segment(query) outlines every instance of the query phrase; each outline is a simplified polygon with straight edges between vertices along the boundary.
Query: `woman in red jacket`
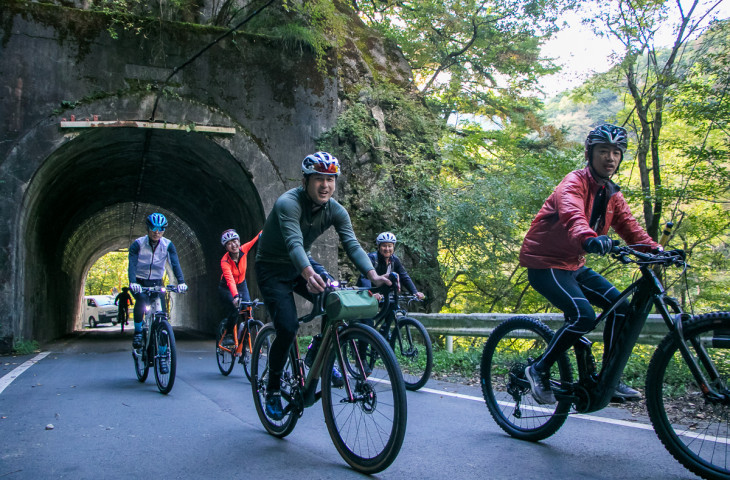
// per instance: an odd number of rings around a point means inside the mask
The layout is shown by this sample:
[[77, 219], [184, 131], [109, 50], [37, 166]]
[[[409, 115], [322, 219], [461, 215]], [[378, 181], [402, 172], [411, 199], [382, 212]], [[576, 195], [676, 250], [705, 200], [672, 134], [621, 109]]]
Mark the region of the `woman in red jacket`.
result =
[[[234, 229], [230, 229], [223, 232], [221, 239], [221, 243], [227, 251], [221, 260], [222, 273], [219, 286], [219, 292], [227, 311], [226, 331], [232, 332], [239, 313], [239, 306], [241, 301], [250, 301], [250, 297], [246, 282], [247, 254], [253, 247], [259, 239], [261, 232], [244, 245], [240, 245], [240, 237]], [[230, 332], [224, 340], [225, 344], [232, 345], [234, 341]]]
[[[581, 349], [578, 339], [596, 327], [596, 315], [592, 305], [604, 308], [618, 298], [620, 292], [605, 278], [585, 265], [585, 253], [606, 255], [614, 245], [607, 235], [610, 226], [628, 244], [645, 246], [648, 250], [661, 248], [635, 220], [619, 188], [610, 178], [618, 169], [627, 147], [627, 133], [624, 128], [606, 124], [599, 126], [589, 133], [585, 143], [586, 168], [568, 173], [547, 199], [530, 226], [520, 252], [520, 265], [528, 268], [528, 278], [531, 286], [565, 314], [565, 325], [558, 330], [541, 358], [526, 369], [526, 376], [531, 385], [533, 397], [540, 403], [556, 403], [549, 382], [550, 367], [561, 355], [574, 345]], [[604, 330], [604, 358], [615, 340], [613, 336], [624, 320], [628, 305], [624, 302], [607, 318]], [[613, 396], [623, 399], [640, 398], [640, 393], [620, 382]]]

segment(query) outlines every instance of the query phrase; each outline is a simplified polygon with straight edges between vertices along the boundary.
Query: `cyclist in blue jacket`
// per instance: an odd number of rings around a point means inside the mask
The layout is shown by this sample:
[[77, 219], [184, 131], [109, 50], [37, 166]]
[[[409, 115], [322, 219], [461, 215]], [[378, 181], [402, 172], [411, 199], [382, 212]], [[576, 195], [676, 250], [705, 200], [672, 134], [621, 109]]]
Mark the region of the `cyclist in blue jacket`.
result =
[[[424, 294], [418, 291], [414, 283], [403, 266], [399, 258], [394, 254], [394, 250], [397, 240], [395, 235], [390, 232], [383, 232], [378, 235], [376, 239], [376, 244], [377, 250], [368, 254], [377, 274], [386, 276], [392, 272], [397, 272], [400, 284], [399, 287], [405, 286], [409, 292], [420, 300], [424, 299]], [[364, 275], [360, 275], [356, 286], [368, 288], [372, 286], [370, 281]]]
[[146, 222], [148, 234], [138, 238], [130, 245], [128, 257], [129, 261], [128, 268], [129, 287], [133, 294], [136, 302], [134, 308], [134, 331], [133, 348], [142, 348], [142, 325], [146, 308], [150, 300], [147, 294], [142, 293], [142, 287], [162, 286], [166, 263], [169, 261], [178, 283], [178, 291], [183, 294], [187, 289], [175, 246], [169, 239], [163, 238], [164, 232], [168, 225], [166, 217], [160, 213], [153, 213], [146, 218]]

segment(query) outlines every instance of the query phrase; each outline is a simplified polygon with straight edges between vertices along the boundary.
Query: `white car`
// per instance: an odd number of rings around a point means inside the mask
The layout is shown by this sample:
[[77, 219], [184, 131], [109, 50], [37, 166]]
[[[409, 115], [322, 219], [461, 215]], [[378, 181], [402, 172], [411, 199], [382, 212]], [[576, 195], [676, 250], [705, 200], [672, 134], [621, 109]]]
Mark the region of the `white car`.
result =
[[83, 310], [84, 314], [83, 319], [87, 321], [90, 328], [95, 328], [98, 324], [111, 322], [115, 326], [117, 322], [118, 307], [114, 303], [114, 297], [107, 295], [96, 295], [94, 296], [85, 296], [84, 301]]

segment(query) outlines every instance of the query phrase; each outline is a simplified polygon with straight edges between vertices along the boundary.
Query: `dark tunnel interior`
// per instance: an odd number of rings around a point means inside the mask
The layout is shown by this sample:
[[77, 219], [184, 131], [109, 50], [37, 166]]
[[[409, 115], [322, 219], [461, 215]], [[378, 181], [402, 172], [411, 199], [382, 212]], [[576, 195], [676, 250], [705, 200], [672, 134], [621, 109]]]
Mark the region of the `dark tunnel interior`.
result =
[[[26, 322], [22, 334], [44, 341], [60, 337], [81, 327], [80, 309], [86, 274], [95, 261], [108, 252], [128, 247], [134, 239], [145, 234], [144, 218], [154, 210], [167, 214], [170, 224], [165, 234], [177, 248], [189, 293], [174, 299], [173, 324], [211, 333], [222, 315], [216, 287], [220, 277], [219, 259], [225, 253], [219, 241], [220, 233], [227, 228], [236, 228], [245, 242], [262, 228], [265, 217], [260, 197], [243, 162], [203, 133], [132, 128], [95, 128], [84, 130], [58, 148], [35, 174], [27, 188], [20, 220], [22, 248], [19, 261], [26, 296], [22, 301]], [[249, 259], [248, 279], [252, 295], [257, 296], [251, 255]]]

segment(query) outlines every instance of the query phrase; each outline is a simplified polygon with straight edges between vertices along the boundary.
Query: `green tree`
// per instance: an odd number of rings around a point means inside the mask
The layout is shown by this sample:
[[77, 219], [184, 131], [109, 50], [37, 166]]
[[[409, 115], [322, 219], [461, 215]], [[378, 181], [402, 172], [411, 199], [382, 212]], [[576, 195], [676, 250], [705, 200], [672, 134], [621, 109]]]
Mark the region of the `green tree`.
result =
[[85, 295], [107, 295], [112, 294], [112, 289], [115, 288], [120, 292], [122, 287], [127, 285], [128, 281], [127, 275], [128, 255], [127, 251], [115, 251], [106, 254], [99, 258], [89, 270], [86, 278], [85, 287]]
[[352, 5], [363, 18], [401, 48], [413, 69], [419, 90], [428, 100], [433, 109], [445, 120], [454, 112], [477, 114], [487, 116], [509, 117], [533, 108], [534, 103], [522, 93], [534, 87], [539, 76], [557, 71], [549, 58], [540, 58], [540, 45], [558, 28], [557, 19], [560, 12], [575, 2], [564, 0], [480, 0], [414, 1], [392, 0], [381, 2], [366, 0], [353, 0]]
[[[696, 43], [697, 48], [688, 48], [690, 41], [698, 38], [708, 25], [721, 2], [703, 2], [699, 0], [671, 2], [667, 0], [618, 0], [614, 2], [593, 1], [590, 10], [591, 17], [585, 20], [599, 37], [609, 36], [619, 41], [623, 49], [619, 54], [620, 61], [610, 72], [599, 77], [601, 81], [593, 83], [601, 88], [612, 87], [621, 92], [628, 91], [628, 111], [621, 114], [618, 120], [633, 129], [637, 139], [635, 156], [641, 182], [643, 215], [647, 231], [653, 238], [657, 238], [665, 203], [663, 184], [662, 160], [660, 149], [665, 113], [671, 104], [670, 89], [686, 81], [689, 65], [693, 64], [706, 53], [707, 43]], [[660, 28], [669, 29], [674, 32], [672, 43], [668, 49], [662, 49], [657, 40], [657, 33]]]

